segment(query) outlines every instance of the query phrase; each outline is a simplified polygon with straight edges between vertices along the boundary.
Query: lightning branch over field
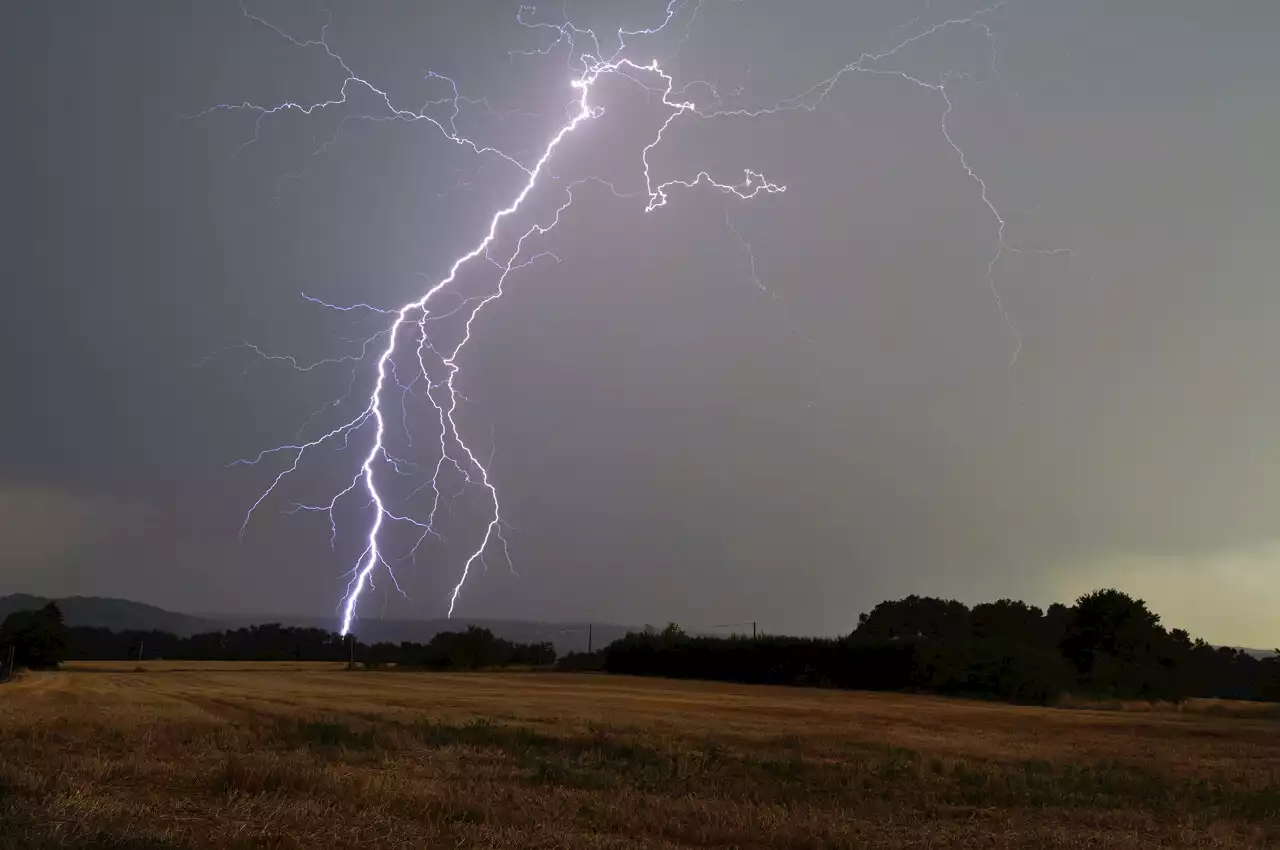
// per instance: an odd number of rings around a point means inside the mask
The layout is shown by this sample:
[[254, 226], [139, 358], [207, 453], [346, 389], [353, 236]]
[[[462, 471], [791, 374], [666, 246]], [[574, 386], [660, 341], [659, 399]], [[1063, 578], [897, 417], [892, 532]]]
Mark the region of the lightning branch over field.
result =
[[[392, 562], [413, 557], [428, 538], [441, 536], [436, 524], [447, 490], [443, 480], [448, 470], [462, 479], [462, 491], [477, 486], [489, 507], [483, 532], [463, 562], [449, 598], [450, 617], [472, 570], [497, 546], [510, 565], [501, 500], [488, 467], [461, 432], [457, 423], [459, 356], [472, 339], [474, 323], [481, 310], [502, 296], [512, 274], [544, 259], [559, 262], [554, 252], [538, 248], [539, 239], [557, 227], [579, 188], [596, 183], [621, 199], [639, 198], [650, 213], [666, 205], [671, 191], [707, 188], [743, 200], [787, 190], [749, 168], [739, 182], [729, 182], [703, 169], [688, 177], [657, 181], [649, 159], [675, 121], [757, 118], [817, 109], [846, 74], [895, 77], [941, 98], [940, 132], [975, 185], [996, 226], [995, 246], [986, 278], [1000, 313], [1020, 349], [1021, 341], [995, 286], [995, 267], [1004, 254], [1022, 251], [1005, 240], [1006, 222], [946, 124], [954, 106], [946, 86], [968, 74], [947, 73], [934, 83], [882, 65], [913, 44], [948, 29], [970, 27], [983, 32], [991, 44], [994, 75], [996, 39], [987, 20], [1009, 0], [1001, 0], [970, 15], [931, 25], [876, 53], [865, 53], [797, 96], [759, 109], [725, 109], [714, 85], [698, 79], [680, 87], [656, 59], [634, 56], [631, 42], [677, 30], [676, 52], [684, 45], [703, 0], [670, 0], [654, 27], [616, 31], [617, 48], [606, 55], [596, 34], [565, 19], [557, 23], [537, 20], [534, 6], [519, 7], [516, 20], [525, 28], [554, 36], [540, 48], [510, 51], [510, 56], [537, 57], [565, 52], [574, 96], [562, 123], [530, 162], [461, 135], [456, 125], [462, 104], [480, 105], [499, 117], [484, 99], [462, 97], [455, 80], [432, 71], [427, 78], [447, 84], [450, 93], [413, 111], [397, 107], [388, 93], [360, 74], [330, 45], [327, 22], [316, 39], [300, 40], [242, 6], [244, 17], [271, 30], [296, 48], [320, 50], [346, 75], [333, 98], [308, 104], [288, 101], [269, 106], [247, 102], [218, 105], [202, 112], [243, 111], [254, 114], [254, 133], [240, 149], [260, 141], [268, 118], [290, 112], [306, 115], [347, 104], [352, 91], [363, 88], [383, 103], [386, 114], [353, 116], [367, 121], [429, 122], [448, 140], [523, 175], [521, 185], [506, 205], [494, 211], [478, 241], [454, 258], [445, 275], [427, 287], [420, 297], [395, 309], [363, 303], [335, 304], [304, 294], [307, 301], [331, 311], [389, 317], [389, 324], [357, 344], [351, 353], [307, 363], [245, 342], [254, 355], [305, 371], [328, 365], [350, 364], [353, 370], [346, 397], [327, 402], [308, 419], [294, 441], [237, 461], [234, 465], [256, 465], [282, 457], [284, 465], [245, 514], [241, 537], [261, 505], [319, 449], [362, 441], [368, 448], [344, 486], [322, 503], [293, 503], [291, 512], [322, 512], [330, 522], [330, 545], [336, 545], [340, 527], [335, 512], [344, 499], [359, 499], [371, 515], [341, 603], [341, 633], [351, 631], [362, 595], [381, 566], [395, 582]], [[659, 96], [668, 113], [653, 134], [640, 140], [637, 168], [645, 191], [625, 194], [601, 178], [590, 177], [564, 182], [548, 166], [569, 136], [604, 112], [592, 98], [598, 81], [614, 76]], [[435, 461], [428, 472], [388, 448], [393, 424], [413, 446], [413, 430], [406, 401], [415, 391], [434, 407]], [[525, 226], [511, 248], [501, 253], [500, 227], [522, 209], [535, 189], [560, 183], [564, 198], [548, 219]], [[374, 356], [372, 383], [355, 416], [311, 439], [301, 437], [318, 416], [356, 395], [357, 367]], [[492, 284], [485, 295], [466, 297], [455, 291], [460, 273], [472, 263], [492, 265]], [[408, 552], [392, 557], [385, 533], [391, 523], [415, 529], [416, 541]], [[408, 498], [394, 504], [383, 483], [387, 475], [424, 477]], [[447, 346], [433, 340], [433, 323], [454, 317], [461, 321], [461, 339]], [[751, 246], [726, 215], [726, 227], [748, 255], [753, 283], [761, 290], [773, 294], [760, 280]], [[416, 514], [405, 504], [426, 493], [429, 507]], [[927, 2], [919, 14], [894, 32], [914, 29], [929, 9]], [[709, 104], [700, 106], [690, 92], [709, 91]], [[450, 113], [444, 119], [428, 110], [442, 107]], [[337, 134], [314, 152], [328, 150]], [[338, 134], [353, 115], [338, 123]]]

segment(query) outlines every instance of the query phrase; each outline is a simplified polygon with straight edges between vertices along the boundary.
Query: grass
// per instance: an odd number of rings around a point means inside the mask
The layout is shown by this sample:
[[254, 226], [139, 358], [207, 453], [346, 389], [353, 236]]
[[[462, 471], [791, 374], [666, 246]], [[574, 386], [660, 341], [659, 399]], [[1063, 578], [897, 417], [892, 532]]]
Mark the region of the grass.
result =
[[920, 697], [573, 675], [510, 673], [464, 675], [342, 671], [338, 665], [141, 663], [32, 674], [0, 688], [0, 847], [238, 848], [371, 847], [611, 848], [1056, 847], [1266, 847], [1280, 840], [1280, 724], [1242, 711], [1039, 709]]

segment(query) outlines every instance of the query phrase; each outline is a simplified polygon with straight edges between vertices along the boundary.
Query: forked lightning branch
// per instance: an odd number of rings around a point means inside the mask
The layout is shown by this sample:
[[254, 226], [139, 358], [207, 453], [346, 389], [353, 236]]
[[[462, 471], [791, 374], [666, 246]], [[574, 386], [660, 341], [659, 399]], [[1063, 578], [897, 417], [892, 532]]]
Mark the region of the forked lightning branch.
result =
[[[341, 633], [351, 632], [363, 595], [381, 569], [395, 582], [394, 565], [415, 554], [423, 542], [436, 535], [442, 501], [458, 496], [441, 483], [448, 470], [480, 489], [488, 506], [484, 528], [459, 564], [447, 609], [452, 617], [466, 582], [479, 562], [497, 547], [509, 561], [500, 493], [490, 478], [489, 461], [479, 455], [458, 423], [460, 355], [472, 340], [476, 315], [501, 297], [513, 273], [551, 254], [541, 238], [558, 226], [579, 185], [596, 181], [654, 213], [666, 204], [672, 190], [717, 191], [744, 200], [785, 191], [785, 187], [748, 168], [739, 180], [705, 170], [668, 180], [655, 179], [650, 157], [677, 121], [713, 121], [730, 116], [756, 118], [817, 109], [845, 75], [858, 74], [895, 77], [938, 99], [940, 132], [977, 189], [978, 199], [993, 220], [993, 248], [987, 282], [1010, 332], [1017, 336], [1000, 301], [993, 274], [1002, 254], [1019, 250], [1005, 241], [1005, 221], [989, 198], [986, 182], [974, 170], [946, 126], [953, 106], [946, 86], [965, 75], [953, 72], [931, 82], [881, 64], [910, 45], [953, 28], [977, 28], [989, 39], [994, 63], [996, 41], [988, 20], [1007, 0], [969, 15], [928, 25], [883, 52], [866, 53], [793, 98], [755, 109], [722, 109], [716, 88], [700, 79], [679, 84], [654, 58], [637, 53], [657, 36], [685, 38], [701, 0], [672, 0], [653, 28], [615, 32], [616, 49], [606, 54], [596, 33], [568, 22], [539, 21], [534, 7], [521, 7], [516, 17], [524, 27], [553, 37], [535, 49], [510, 51], [531, 59], [567, 55], [565, 89], [571, 97], [565, 121], [549, 138], [532, 163], [459, 134], [455, 121], [463, 102], [481, 102], [463, 97], [453, 79], [435, 72], [429, 76], [450, 86], [449, 96], [412, 111], [397, 106], [385, 89], [360, 74], [331, 47], [327, 24], [316, 39], [301, 40], [244, 7], [244, 16], [255, 25], [267, 27], [299, 49], [322, 51], [345, 75], [333, 98], [308, 104], [294, 102], [221, 104], [201, 112], [244, 111], [255, 113], [253, 144], [262, 138], [272, 117], [288, 113], [307, 115], [348, 104], [353, 91], [361, 89], [380, 100], [380, 113], [357, 116], [369, 120], [428, 121], [448, 140], [517, 172], [522, 182], [506, 204], [492, 213], [486, 229], [419, 298], [390, 311], [363, 303], [345, 306], [308, 299], [334, 310], [385, 313], [389, 323], [364, 342], [358, 354], [308, 364], [249, 345], [256, 354], [305, 370], [336, 362], [372, 362], [372, 378], [357, 415], [312, 439], [298, 439], [235, 462], [246, 465], [279, 464], [277, 473], [246, 513], [241, 535], [268, 498], [323, 447], [355, 444], [365, 447], [345, 486], [317, 501], [295, 503], [294, 510], [327, 514], [333, 543], [341, 532], [335, 510], [350, 499], [367, 508], [369, 519], [360, 534], [362, 551], [351, 566], [341, 606]], [[645, 189], [636, 195], [623, 195], [601, 178], [588, 177], [566, 182], [553, 175], [553, 163], [568, 137], [603, 113], [594, 96], [600, 80], [612, 77], [659, 95], [667, 114], [652, 136], [636, 140], [639, 153], [635, 166]], [[398, 458], [388, 446], [392, 425], [412, 431], [429, 428], [436, 453], [434, 466], [413, 493], [421, 499], [393, 501], [386, 487], [387, 476], [411, 474], [415, 466]], [[526, 227], [501, 256], [500, 228], [525, 207], [536, 187], [562, 182], [563, 201], [546, 220]], [[415, 384], [434, 410], [426, 423], [393, 422], [393, 411]], [[464, 297], [456, 291], [460, 274], [474, 266], [490, 276], [486, 293]], [[432, 337], [432, 322], [449, 316], [463, 324], [457, 342], [447, 346]], [[394, 524], [414, 530], [410, 551], [389, 551], [389, 530]], [[709, 103], [700, 106], [691, 92], [709, 92]], [[451, 111], [445, 118], [431, 112], [442, 105]], [[918, 17], [907, 22], [906, 29], [918, 26]]]

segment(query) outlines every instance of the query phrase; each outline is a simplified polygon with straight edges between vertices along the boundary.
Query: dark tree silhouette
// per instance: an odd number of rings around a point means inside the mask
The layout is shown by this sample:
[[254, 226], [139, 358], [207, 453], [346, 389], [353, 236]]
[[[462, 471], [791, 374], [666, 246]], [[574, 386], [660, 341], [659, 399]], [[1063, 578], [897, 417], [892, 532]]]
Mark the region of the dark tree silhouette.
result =
[[420, 663], [424, 666], [438, 668], [478, 669], [487, 667], [541, 665], [553, 663], [556, 657], [554, 647], [550, 643], [518, 644], [497, 637], [488, 629], [469, 626], [464, 632], [443, 632], [435, 635], [422, 653]]
[[892, 639], [899, 638], [924, 638], [963, 639], [969, 636], [970, 613], [967, 607], [957, 601], [911, 595], [901, 600], [881, 602], [870, 613], [860, 615], [856, 635], [866, 638]]
[[676, 627], [631, 634], [605, 648], [603, 657], [575, 656], [565, 661], [564, 669], [597, 669], [628, 674], [883, 690], [914, 690], [1046, 704], [1069, 692], [1092, 696], [1173, 699], [1201, 696], [1280, 700], [1280, 658], [1260, 659], [1230, 648], [1215, 648], [1179, 630], [1166, 631], [1145, 603], [1113, 589], [1083, 595], [1072, 608], [1056, 603], [1044, 611], [1016, 600], [1003, 599], [969, 608], [957, 601], [915, 596], [881, 603], [859, 618], [857, 629], [843, 640], [688, 636]]
[[1118, 591], [1109, 589], [1092, 592], [1079, 598], [1060, 644], [1063, 656], [1074, 666], [1081, 686], [1093, 693], [1110, 696], [1152, 698], [1176, 695], [1176, 683], [1169, 674], [1173, 667], [1176, 642], [1160, 625], [1160, 617], [1148, 609], [1145, 602]]
[[1001, 599], [994, 602], [975, 605], [970, 615], [973, 638], [1021, 642], [1033, 638], [1037, 644], [1043, 644], [1048, 636], [1043, 629], [1043, 612], [1038, 608], [1020, 601]]
[[7, 657], [9, 648], [13, 648], [14, 666], [35, 670], [56, 668], [63, 659], [67, 648], [68, 634], [61, 611], [55, 603], [51, 602], [38, 610], [12, 613], [0, 626], [0, 648]]

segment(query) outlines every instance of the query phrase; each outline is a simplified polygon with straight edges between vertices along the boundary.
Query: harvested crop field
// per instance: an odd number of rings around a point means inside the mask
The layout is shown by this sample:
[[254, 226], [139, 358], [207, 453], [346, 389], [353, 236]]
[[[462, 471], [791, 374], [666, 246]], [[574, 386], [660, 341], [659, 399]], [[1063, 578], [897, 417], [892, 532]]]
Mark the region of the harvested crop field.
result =
[[924, 697], [540, 673], [453, 674], [351, 671], [324, 664], [81, 664], [56, 673], [29, 674], [0, 688], [0, 847], [573, 848], [1265, 847], [1280, 842], [1280, 723], [1261, 715], [1184, 711], [1110, 711], [1027, 708]]

